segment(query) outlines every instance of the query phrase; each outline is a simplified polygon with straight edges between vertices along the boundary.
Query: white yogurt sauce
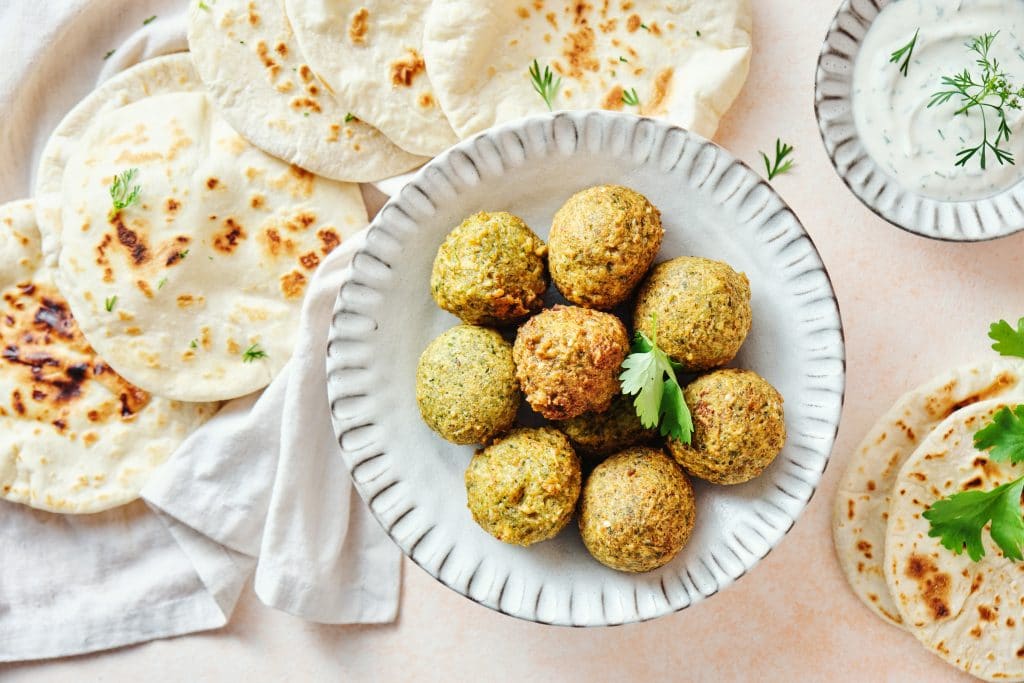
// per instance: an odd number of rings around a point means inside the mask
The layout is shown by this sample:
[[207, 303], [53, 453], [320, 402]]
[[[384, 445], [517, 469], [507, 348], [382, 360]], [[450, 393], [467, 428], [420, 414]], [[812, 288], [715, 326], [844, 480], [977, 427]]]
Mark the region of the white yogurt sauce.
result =
[[[1014, 155], [1016, 165], [1000, 165], [989, 149], [986, 170], [982, 171], [977, 154], [963, 167], [955, 166], [958, 151], [982, 142], [983, 121], [976, 107], [966, 115], [953, 115], [962, 106], [960, 96], [932, 109], [927, 106], [933, 93], [951, 88], [942, 85], [942, 78], [970, 69], [977, 81], [982, 69], [974, 63], [978, 56], [965, 46], [974, 37], [999, 30], [990, 52], [1015, 88], [1024, 85], [1024, 47], [1019, 36], [1024, 36], [1024, 0], [893, 0], [876, 18], [862, 43], [853, 76], [853, 111], [858, 133], [869, 155], [905, 187], [937, 200], [956, 201], [989, 197], [1017, 183], [1024, 175], [1024, 111], [1008, 109], [1008, 123], [1012, 131], [1011, 139], [999, 145]], [[920, 27], [907, 78], [899, 71], [899, 64], [889, 63], [891, 54], [908, 43]], [[997, 118], [988, 109], [989, 139], [993, 139]]]

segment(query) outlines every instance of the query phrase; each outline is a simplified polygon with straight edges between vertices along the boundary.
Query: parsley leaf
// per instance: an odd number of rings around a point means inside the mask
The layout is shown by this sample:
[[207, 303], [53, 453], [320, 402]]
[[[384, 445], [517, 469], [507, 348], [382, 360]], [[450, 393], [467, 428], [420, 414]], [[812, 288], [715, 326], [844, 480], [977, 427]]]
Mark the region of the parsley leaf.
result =
[[998, 462], [1009, 462], [1013, 464], [1024, 462], [1024, 405], [1017, 405], [1013, 410], [1006, 406], [996, 413], [989, 424], [974, 435], [974, 444], [977, 449], [990, 452], [991, 459]]
[[990, 535], [1008, 559], [1024, 561], [1024, 521], [1021, 514], [1021, 494], [1024, 489], [1024, 476], [990, 491], [965, 491], [935, 502], [923, 515], [931, 524], [929, 536], [940, 538], [942, 545], [957, 555], [961, 554], [965, 549], [973, 561], [977, 562], [986, 554], [982, 541], [982, 530], [991, 521]]
[[652, 339], [642, 332], [637, 332], [629, 355], [622, 364], [623, 372], [620, 376], [623, 394], [635, 396], [634, 405], [641, 422], [646, 429], [660, 426], [660, 434], [690, 444], [693, 430], [692, 418], [674, 371], [679, 367], [656, 344], [656, 331]]
[[989, 337], [996, 343], [991, 347], [1003, 356], [1014, 356], [1024, 358], [1024, 317], [1018, 321], [1018, 327], [1016, 331], [1006, 320], [1001, 320], [997, 323], [993, 323], [990, 328]]

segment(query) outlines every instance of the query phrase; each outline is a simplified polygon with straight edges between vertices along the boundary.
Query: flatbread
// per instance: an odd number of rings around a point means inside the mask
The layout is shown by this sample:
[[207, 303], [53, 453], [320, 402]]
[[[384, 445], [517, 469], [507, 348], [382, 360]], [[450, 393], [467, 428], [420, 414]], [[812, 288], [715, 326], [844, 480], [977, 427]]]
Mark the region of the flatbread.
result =
[[[224, 400], [246, 394], [266, 386], [292, 354], [305, 287], [325, 255], [368, 222], [359, 186], [322, 179], [251, 146], [226, 123], [203, 93], [174, 93], [146, 98], [101, 116], [90, 128], [67, 163], [63, 183], [64, 211], [57, 284], [63, 290], [86, 338], [117, 372], [146, 391], [175, 400], [200, 401]], [[131, 168], [139, 170], [132, 183], [141, 187], [140, 200], [112, 217], [109, 189], [115, 176]]]
[[874, 425], [854, 452], [839, 485], [835, 505], [833, 525], [835, 547], [840, 564], [854, 592], [879, 617], [895, 625], [902, 623], [899, 613], [886, 587], [884, 575], [884, 541], [889, 513], [889, 503], [897, 473], [925, 437], [941, 422], [958, 409], [981, 401], [1003, 397], [1024, 401], [1024, 362], [1010, 357], [959, 368], [941, 375], [905, 395]]
[[217, 405], [180, 403], [150, 396], [119, 377], [93, 352], [78, 329], [52, 279], [52, 270], [44, 265], [32, 202], [20, 201], [0, 206], [0, 415], [0, 498], [48, 511], [66, 513], [94, 513], [133, 501], [152, 471], [169, 457], [183, 439], [216, 411]]
[[942, 547], [939, 539], [928, 537], [929, 523], [921, 514], [938, 499], [967, 489], [988, 490], [1024, 475], [1024, 466], [994, 462], [973, 447], [973, 436], [1007, 401], [988, 401], [956, 412], [929, 435], [900, 471], [892, 499], [885, 549], [887, 582], [906, 626], [930, 651], [970, 674], [989, 681], [1024, 680], [1024, 565], [1005, 558], [986, 530], [983, 534], [986, 555], [975, 564], [965, 552], [959, 556]]
[[[501, 122], [548, 111], [545, 103], [535, 91], [528, 69], [536, 58], [542, 70], [548, 65], [563, 82], [552, 104], [554, 109], [605, 108], [664, 118], [710, 139], [715, 134], [720, 120], [742, 88], [748, 72], [751, 49], [752, 18], [748, 0], [716, 0], [712, 2], [676, 0], [660, 3], [608, 2], [505, 2], [501, 0], [434, 0], [427, 16], [423, 54], [441, 106], [458, 135], [465, 137]], [[635, 88], [641, 106], [626, 106], [621, 95]]]
[[428, 161], [400, 149], [375, 128], [352, 117], [350, 111], [340, 105], [304, 61], [284, 9], [284, 0], [219, 0], [204, 7], [194, 2], [189, 5], [188, 41], [197, 70], [220, 112], [245, 139], [267, 152], [323, 176], [347, 182], [373, 182], [403, 173]]
[[77, 147], [80, 140], [94, 120], [101, 118], [104, 114], [146, 97], [173, 92], [201, 92], [204, 88], [193, 68], [191, 57], [186, 53], [177, 53], [148, 60], [123, 71], [103, 83], [74, 107], [57, 126], [43, 150], [37, 171], [34, 194], [39, 229], [42, 235], [44, 256], [49, 264], [55, 266], [60, 246], [60, 229], [63, 206], [62, 197], [62, 184], [65, 165]]
[[294, 28], [303, 55], [316, 73], [333, 91], [340, 105], [364, 121], [376, 127], [397, 145], [414, 154], [434, 157], [458, 140], [439, 106], [423, 60], [423, 20], [431, 0], [376, 0], [372, 2], [345, 0], [286, 0], [287, 14]]

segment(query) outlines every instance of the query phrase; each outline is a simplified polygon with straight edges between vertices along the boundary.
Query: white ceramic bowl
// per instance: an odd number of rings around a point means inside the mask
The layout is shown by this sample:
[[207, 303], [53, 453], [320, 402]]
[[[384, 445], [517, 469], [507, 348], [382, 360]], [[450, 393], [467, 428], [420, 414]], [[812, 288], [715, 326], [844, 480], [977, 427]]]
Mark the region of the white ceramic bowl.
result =
[[854, 67], [861, 44], [872, 23], [890, 0], [843, 0], [824, 42], [818, 63], [815, 93], [815, 109], [824, 145], [836, 171], [855, 196], [880, 217], [903, 230], [929, 238], [960, 242], [983, 241], [1007, 236], [1024, 229], [1024, 181], [994, 196], [977, 200], [948, 202], [926, 197], [905, 187], [890, 175], [869, 156], [859, 137], [853, 116], [852, 87]]
[[[328, 345], [328, 390], [333, 418], [345, 461], [360, 492], [381, 524], [410, 558], [449, 587], [486, 606], [523, 619], [562, 625], [594, 626], [646, 620], [681, 610], [717, 592], [754, 567], [787, 532], [811, 497], [828, 460], [840, 416], [845, 372], [842, 328], [834, 293], [815, 247], [796, 218], [767, 183], [715, 144], [664, 122], [605, 112], [569, 112], [530, 118], [494, 128], [461, 143], [429, 163], [382, 210], [369, 229], [366, 246], [356, 254], [338, 299]], [[432, 338], [459, 322], [433, 304], [428, 285], [433, 258], [442, 240], [465, 216], [480, 210], [507, 210], [519, 215], [544, 238], [555, 210], [576, 191], [600, 183], [620, 183], [644, 193], [662, 212], [667, 234], [658, 260], [689, 254], [720, 258], [747, 273], [752, 283], [754, 324], [736, 364], [760, 372], [784, 394], [789, 440], [783, 452], [763, 476], [742, 486], [718, 487], [695, 482], [698, 504], [697, 526], [686, 549], [666, 567], [641, 575], [620, 574], [595, 562], [583, 547], [575, 522], [554, 539], [525, 549], [500, 543], [476, 526], [466, 508], [463, 474], [474, 449], [451, 445], [430, 431], [420, 419], [414, 394], [417, 359]]]

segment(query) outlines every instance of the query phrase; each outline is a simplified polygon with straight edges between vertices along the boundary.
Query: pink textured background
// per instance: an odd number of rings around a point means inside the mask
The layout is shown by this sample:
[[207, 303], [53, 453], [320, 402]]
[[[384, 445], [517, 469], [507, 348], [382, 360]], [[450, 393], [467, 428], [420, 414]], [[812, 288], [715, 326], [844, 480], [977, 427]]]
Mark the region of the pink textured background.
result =
[[967, 679], [921, 648], [913, 637], [875, 619], [850, 592], [834, 558], [829, 525], [834, 491], [848, 455], [871, 423], [899, 394], [944, 369], [989, 354], [986, 333], [990, 320], [1024, 316], [1024, 235], [977, 245], [953, 245], [911, 237], [873, 216], [845, 188], [832, 171], [821, 144], [813, 114], [813, 83], [817, 54], [838, 0], [755, 0], [756, 49], [748, 86], [720, 130], [718, 141], [756, 168], [760, 168], [759, 149], [771, 149], [777, 135], [796, 146], [797, 168], [774, 183], [814, 237], [836, 286], [846, 330], [849, 387], [839, 440], [823, 484], [791, 533], [754, 571], [725, 592], [690, 610], [646, 624], [601, 630], [570, 630], [523, 623], [477, 606], [440, 585], [417, 567], [406, 562], [400, 621], [380, 627], [329, 627], [312, 625], [262, 607], [249, 591], [228, 627], [220, 631], [58, 661], [0, 667], [4, 682], [110, 680], [189, 681], [378, 680], [512, 681], [650, 679], [726, 681], [737, 680], [930, 681]]

